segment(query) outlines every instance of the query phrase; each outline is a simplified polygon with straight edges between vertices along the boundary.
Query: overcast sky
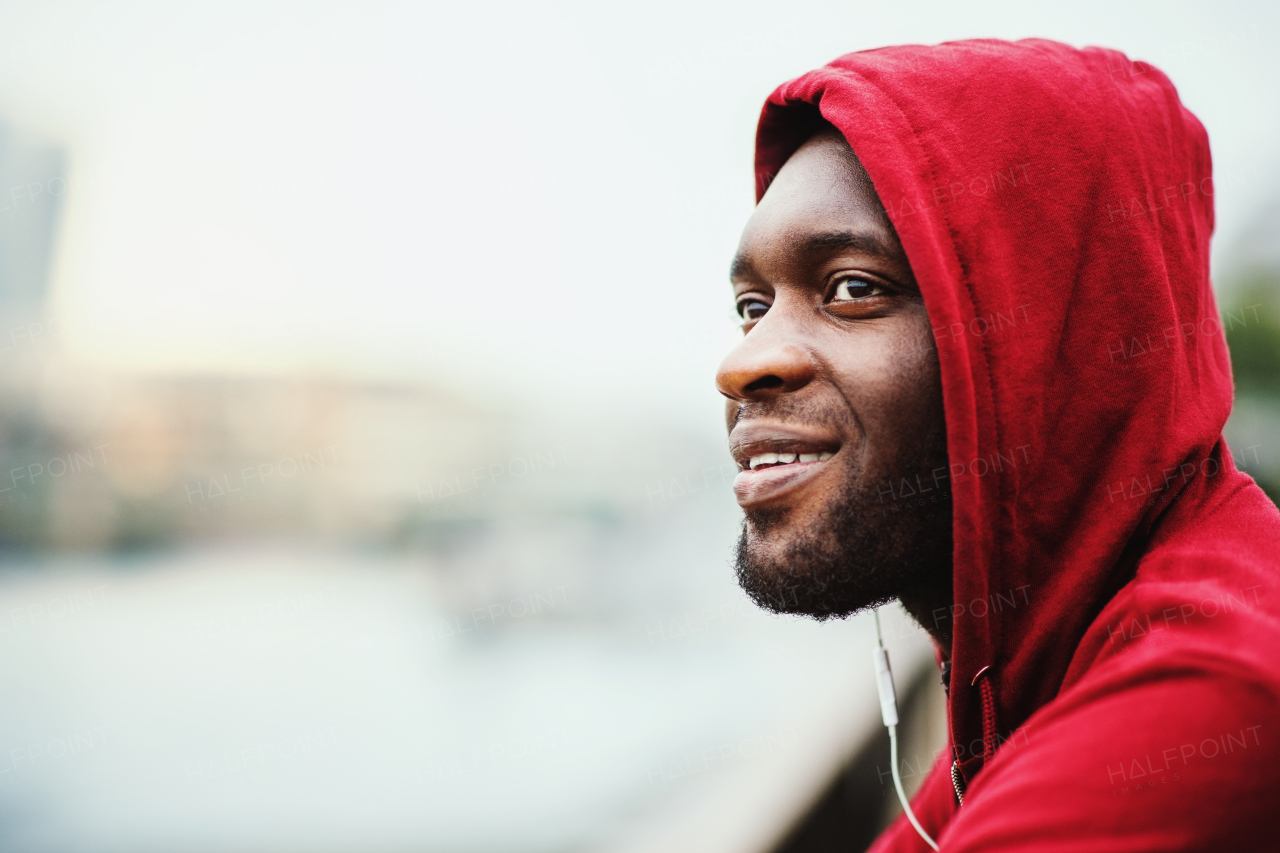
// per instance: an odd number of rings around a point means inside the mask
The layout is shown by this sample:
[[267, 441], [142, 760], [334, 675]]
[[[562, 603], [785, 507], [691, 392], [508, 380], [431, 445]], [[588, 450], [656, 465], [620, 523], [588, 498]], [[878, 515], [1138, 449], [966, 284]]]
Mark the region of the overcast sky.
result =
[[1280, 12], [1267, 3], [1079, 2], [1028, 9], [1026, 3], [689, 2], [519, 4], [206, 2], [180, 3], [42, 1], [0, 6], [0, 118], [68, 150], [71, 174], [55, 269], [55, 311], [65, 324], [64, 345], [77, 361], [130, 370], [335, 370], [373, 377], [433, 379], [487, 396], [550, 407], [584, 396], [598, 410], [669, 417], [714, 428], [713, 368], [735, 335], [725, 272], [751, 203], [750, 147], [759, 105], [774, 85], [847, 51], [883, 45], [985, 36], [1040, 37], [1115, 47], [1162, 67], [1209, 130], [1219, 182], [1218, 260], [1280, 185]]

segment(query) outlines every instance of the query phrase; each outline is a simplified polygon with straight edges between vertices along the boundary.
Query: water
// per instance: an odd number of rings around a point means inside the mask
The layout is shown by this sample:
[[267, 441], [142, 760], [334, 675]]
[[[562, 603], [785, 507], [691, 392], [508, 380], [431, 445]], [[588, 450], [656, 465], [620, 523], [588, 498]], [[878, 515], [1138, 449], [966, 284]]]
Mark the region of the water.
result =
[[[420, 558], [264, 548], [179, 553], [142, 559], [78, 558], [11, 570], [0, 582], [0, 840], [11, 850], [350, 850], [530, 851], [624, 849], [672, 834], [689, 840], [702, 831], [733, 847], [719, 822], [786, 822], [786, 792], [834, 761], [874, 715], [866, 626], [861, 619], [822, 625], [760, 614], [729, 584], [689, 607], [607, 616], [572, 606], [573, 588], [551, 586], [461, 610]], [[924, 647], [919, 634], [903, 627], [899, 640], [912, 655]], [[755, 817], [741, 818], [741, 808], [759, 800]]]

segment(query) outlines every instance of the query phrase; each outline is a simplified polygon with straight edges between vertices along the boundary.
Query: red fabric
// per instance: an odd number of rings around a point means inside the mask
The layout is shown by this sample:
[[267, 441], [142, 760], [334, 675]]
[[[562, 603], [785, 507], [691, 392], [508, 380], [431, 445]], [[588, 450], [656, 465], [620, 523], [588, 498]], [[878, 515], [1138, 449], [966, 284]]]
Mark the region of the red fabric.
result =
[[[958, 810], [944, 760], [915, 800], [922, 821], [947, 851], [1122, 851], [1280, 849], [1280, 513], [1236, 463], [1221, 435], [1234, 395], [1228, 355], [1208, 277], [1214, 187], [1207, 135], [1161, 71], [1112, 51], [1046, 42], [983, 40], [856, 52], [781, 86], [767, 101], [759, 124], [756, 165], [758, 192], [813, 130], [817, 111], [842, 131], [870, 174], [917, 276], [937, 338], [952, 464], [956, 620], [949, 707], [952, 743], [969, 786]], [[900, 820], [877, 842], [876, 851], [927, 850], [910, 826]]]

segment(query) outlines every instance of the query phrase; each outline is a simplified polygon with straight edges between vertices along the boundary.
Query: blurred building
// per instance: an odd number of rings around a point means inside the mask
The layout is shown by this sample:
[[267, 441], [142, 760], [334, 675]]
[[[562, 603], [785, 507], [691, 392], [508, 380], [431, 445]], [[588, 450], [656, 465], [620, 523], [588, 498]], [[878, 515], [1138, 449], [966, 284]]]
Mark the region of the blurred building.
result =
[[55, 232], [62, 200], [71, 186], [64, 153], [58, 148], [31, 140], [6, 123], [0, 121], [0, 325], [0, 357], [6, 356], [45, 334], [45, 307]]
[[[5, 470], [48, 455], [51, 445], [36, 403], [38, 370], [51, 330], [45, 316], [50, 268], [61, 201], [69, 188], [65, 157], [60, 149], [33, 140], [0, 120], [0, 454]], [[33, 492], [21, 493], [0, 481], [0, 546], [36, 541], [42, 500]]]
[[385, 386], [296, 377], [57, 375], [52, 368], [45, 373], [30, 419], [43, 433], [39, 454], [20, 460], [10, 456], [0, 494], [28, 507], [29, 527], [21, 544], [78, 549], [120, 549], [220, 539], [304, 536], [325, 541], [384, 542], [403, 535], [404, 526], [430, 508], [418, 495], [429, 496], [431, 482], [484, 463], [504, 441], [503, 420], [442, 392], [411, 386]]

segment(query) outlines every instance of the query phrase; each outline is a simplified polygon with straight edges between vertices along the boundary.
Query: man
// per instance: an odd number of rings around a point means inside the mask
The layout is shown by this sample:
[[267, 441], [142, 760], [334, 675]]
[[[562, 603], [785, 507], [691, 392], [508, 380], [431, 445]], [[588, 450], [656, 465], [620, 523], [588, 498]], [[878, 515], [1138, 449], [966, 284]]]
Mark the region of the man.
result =
[[[1160, 71], [1114, 52], [1033, 40], [1013, 43], [985, 40], [854, 53], [780, 87], [765, 104], [756, 138], [757, 207], [744, 232], [731, 275], [745, 336], [719, 369], [745, 517], [737, 568], [744, 588], [764, 607], [828, 619], [897, 598], [933, 636], [947, 685], [950, 749], [917, 794], [913, 810], [944, 851], [1280, 849], [1280, 512], [1236, 465], [1221, 433], [1232, 403], [1230, 364], [1208, 275], [1213, 189], [1207, 134]], [[901, 819], [876, 843], [875, 851], [928, 849]]]

